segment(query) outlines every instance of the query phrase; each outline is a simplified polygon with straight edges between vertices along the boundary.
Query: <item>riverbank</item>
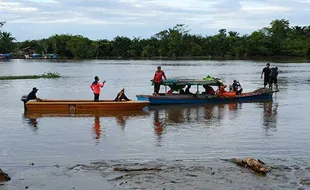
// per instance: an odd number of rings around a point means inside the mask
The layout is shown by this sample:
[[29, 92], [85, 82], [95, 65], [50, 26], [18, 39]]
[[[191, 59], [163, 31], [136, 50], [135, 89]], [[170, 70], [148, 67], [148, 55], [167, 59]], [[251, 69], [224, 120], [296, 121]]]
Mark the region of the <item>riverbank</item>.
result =
[[[68, 60], [152, 60], [157, 61], [155, 60], [174, 61], [183, 61], [181, 60], [188, 61], [208, 60], [219, 61], [230, 61], [234, 60], [234, 61], [238, 60], [251, 61], [258, 61], [279, 62], [309, 62], [310, 58], [310, 57], [304, 57], [282, 56], [262, 56], [240, 57], [235, 57], [227, 56], [223, 57], [215, 56], [196, 56], [174, 57], [155, 56], [151, 57], [112, 57], [108, 56], [106, 57], [99, 57], [91, 59], [89, 58], [85, 59], [79, 58], [77, 58], [59, 57], [51, 59], [43, 58], [35, 58], [25, 59], [27, 60], [47, 60], [51, 61]], [[11, 59], [24, 59], [23, 57], [11, 57]], [[4, 60], [11, 60], [9, 59], [1, 59]]]
[[270, 172], [266, 176], [258, 174], [247, 168], [241, 167], [229, 162], [222, 161], [218, 159], [204, 161], [198, 160], [174, 160], [135, 161], [124, 160], [98, 161], [87, 164], [80, 164], [72, 166], [60, 166], [56, 165], [50, 167], [34, 166], [22, 168], [6, 168], [11, 174], [12, 180], [2, 184], [2, 188], [7, 190], [14, 189], [114, 189], [301, 189], [310, 189], [310, 159], [298, 158], [300, 159], [265, 159], [266, 165], [270, 168]]

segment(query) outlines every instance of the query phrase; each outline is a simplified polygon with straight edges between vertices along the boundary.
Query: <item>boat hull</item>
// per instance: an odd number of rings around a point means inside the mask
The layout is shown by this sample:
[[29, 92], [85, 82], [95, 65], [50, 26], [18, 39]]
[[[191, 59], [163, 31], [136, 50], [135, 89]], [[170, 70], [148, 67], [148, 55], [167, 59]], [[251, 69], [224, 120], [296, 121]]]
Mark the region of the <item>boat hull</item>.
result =
[[147, 101], [116, 101], [104, 100], [97, 102], [86, 100], [43, 100], [39, 101], [30, 101], [25, 104], [25, 107], [27, 111], [51, 111], [56, 112], [54, 111], [73, 113], [80, 113], [92, 111], [115, 111], [138, 110], [142, 110], [143, 108], [149, 104], [149, 102]]
[[69, 111], [46, 110], [36, 110], [32, 111], [26, 110], [24, 113], [25, 118], [33, 119], [34, 118], [53, 117], [116, 117], [114, 118], [123, 117], [134, 117], [147, 116], [148, 112], [144, 110], [126, 110], [122, 111], [118, 110], [112, 111], [99, 111], [95, 110], [85, 111], [79, 111], [73, 114], [68, 112]]
[[174, 104], [211, 104], [237, 102], [242, 102], [261, 101], [268, 100], [272, 101], [272, 93], [264, 93], [266, 94], [238, 95], [231, 97], [224, 97], [218, 96], [214, 97], [210, 97], [203, 95], [198, 96], [190, 95], [168, 95], [162, 96], [142, 95], [138, 95], [136, 96], [138, 101], [149, 101], [151, 106], [152, 105]]

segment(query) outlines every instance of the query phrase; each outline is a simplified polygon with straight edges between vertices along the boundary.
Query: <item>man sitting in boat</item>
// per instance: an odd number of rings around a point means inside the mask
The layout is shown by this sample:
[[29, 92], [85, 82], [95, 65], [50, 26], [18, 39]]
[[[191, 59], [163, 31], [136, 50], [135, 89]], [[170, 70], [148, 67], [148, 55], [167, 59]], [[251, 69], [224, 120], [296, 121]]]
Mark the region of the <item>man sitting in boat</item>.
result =
[[205, 92], [202, 92], [203, 94], [214, 95], [215, 93], [214, 89], [209, 85], [203, 85], [203, 87], [205, 90]]
[[184, 85], [178, 85], [172, 84], [174, 85], [169, 85], [170, 89], [167, 93], [168, 94], [172, 94], [174, 92], [179, 92], [180, 94], [184, 94], [184, 90], [182, 89], [186, 86]]
[[234, 80], [232, 85], [230, 85], [230, 91], [235, 92], [236, 92], [236, 95], [238, 95], [242, 93], [243, 89], [241, 86], [241, 84], [236, 80]]
[[21, 101], [25, 102], [24, 103], [24, 107], [26, 111], [26, 107], [25, 105], [28, 101], [32, 100], [41, 101], [41, 99], [39, 98], [37, 98], [36, 94], [38, 90], [35, 86], [32, 90], [27, 96], [25, 95], [22, 96]]
[[191, 85], [187, 85], [187, 86], [184, 93], [187, 94], [194, 94], [190, 92]]
[[120, 101], [124, 100], [127, 101], [131, 101], [129, 98], [128, 99], [124, 92], [126, 90], [123, 88], [121, 88], [116, 97], [114, 100], [115, 101]]

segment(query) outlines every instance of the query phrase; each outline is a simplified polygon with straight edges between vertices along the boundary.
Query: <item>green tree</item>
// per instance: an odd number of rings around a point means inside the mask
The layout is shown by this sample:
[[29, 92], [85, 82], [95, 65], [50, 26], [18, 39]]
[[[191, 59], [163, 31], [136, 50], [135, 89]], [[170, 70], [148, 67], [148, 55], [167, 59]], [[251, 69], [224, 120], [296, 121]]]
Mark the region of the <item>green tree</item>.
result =
[[268, 30], [269, 35], [271, 38], [271, 48], [270, 50], [272, 51], [273, 55], [280, 55], [282, 47], [287, 36], [290, 31], [289, 22], [290, 21], [282, 19], [280, 20], [273, 20], [270, 24], [271, 26], [266, 28], [267, 32]]
[[6, 22], [7, 21], [4, 21], [0, 22], [0, 27], [2, 27]]
[[0, 52], [9, 53], [14, 49], [14, 42], [12, 41], [16, 40], [12, 35], [10, 32], [1, 32], [0, 30]]
[[131, 43], [131, 39], [127, 37], [120, 36], [116, 36], [112, 42], [112, 54], [113, 56], [122, 57], [129, 57], [128, 50], [130, 49]]
[[67, 43], [66, 49], [72, 53], [72, 57], [77, 58], [94, 58], [96, 53], [96, 48], [92, 42], [92, 41], [87, 38], [80, 35], [74, 35], [76, 36], [71, 36], [71, 37]]

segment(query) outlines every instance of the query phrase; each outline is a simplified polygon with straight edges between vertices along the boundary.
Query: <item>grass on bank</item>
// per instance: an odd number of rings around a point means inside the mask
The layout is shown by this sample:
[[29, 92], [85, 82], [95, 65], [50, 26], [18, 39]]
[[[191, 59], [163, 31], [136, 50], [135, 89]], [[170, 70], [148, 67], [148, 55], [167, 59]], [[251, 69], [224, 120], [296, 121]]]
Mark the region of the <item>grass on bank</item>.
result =
[[50, 72], [46, 72], [48, 73], [45, 73], [41, 75], [28, 75], [12, 76], [0, 76], [0, 80], [9, 80], [24, 79], [31, 79], [46, 78], [59, 78], [61, 77], [59, 73], [53, 72], [55, 73]]

